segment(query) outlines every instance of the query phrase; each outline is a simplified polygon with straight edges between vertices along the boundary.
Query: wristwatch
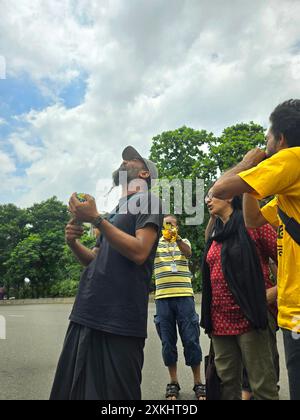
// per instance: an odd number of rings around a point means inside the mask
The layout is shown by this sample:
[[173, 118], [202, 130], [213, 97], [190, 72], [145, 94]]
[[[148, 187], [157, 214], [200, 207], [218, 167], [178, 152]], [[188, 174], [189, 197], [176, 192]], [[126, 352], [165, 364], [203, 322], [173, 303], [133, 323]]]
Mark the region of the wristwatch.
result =
[[92, 225], [96, 228], [100, 229], [101, 226], [104, 220], [100, 214], [99, 216], [98, 216], [92, 221]]

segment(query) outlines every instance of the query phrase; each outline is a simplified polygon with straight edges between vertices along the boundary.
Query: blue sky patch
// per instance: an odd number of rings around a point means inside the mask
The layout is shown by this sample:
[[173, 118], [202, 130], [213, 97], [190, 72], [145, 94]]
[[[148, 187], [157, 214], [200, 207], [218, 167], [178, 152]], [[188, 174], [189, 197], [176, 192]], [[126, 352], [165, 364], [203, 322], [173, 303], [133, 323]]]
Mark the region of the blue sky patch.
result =
[[86, 91], [87, 85], [86, 76], [85, 78], [82, 74], [81, 76], [73, 81], [61, 91], [59, 95], [63, 102], [66, 108], [73, 108], [78, 106], [83, 103]]
[[27, 76], [25, 75], [19, 78], [13, 78], [9, 77], [6, 79], [0, 81], [0, 118], [6, 119], [14, 115], [20, 115], [29, 112], [33, 109], [40, 110], [51, 104], [50, 99], [43, 96], [36, 84]]

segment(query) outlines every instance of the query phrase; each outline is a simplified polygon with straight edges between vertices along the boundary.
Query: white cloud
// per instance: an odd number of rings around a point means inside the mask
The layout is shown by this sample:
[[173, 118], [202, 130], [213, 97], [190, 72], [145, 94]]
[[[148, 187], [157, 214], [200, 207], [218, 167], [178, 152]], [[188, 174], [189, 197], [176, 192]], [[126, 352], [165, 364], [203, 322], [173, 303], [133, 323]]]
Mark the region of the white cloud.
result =
[[1, 151], [0, 152], [0, 168], [1, 174], [8, 174], [12, 172], [14, 172], [15, 168], [14, 162], [13, 161], [8, 155]]
[[[75, 190], [94, 192], [99, 178], [108, 178], [120, 161], [122, 148], [129, 143], [137, 146], [142, 153], [148, 154], [152, 137], [163, 130], [174, 129], [184, 124], [213, 131], [217, 133], [227, 126], [242, 121], [254, 120], [266, 126], [271, 109], [283, 99], [300, 96], [299, 73], [300, 64], [299, 29], [300, 2], [291, 0], [266, 2], [255, 0], [251, 2], [232, 1], [164, 0], [141, 1], [107, 0], [54, 0], [46, 2], [40, 0], [12, 2], [8, 0], [1, 0], [0, 52], [7, 58], [8, 75], [18, 77], [26, 71], [45, 94], [57, 99], [55, 104], [40, 111], [33, 111], [23, 116], [24, 128], [12, 134], [7, 140], [12, 144], [18, 161], [28, 164], [22, 184], [29, 190], [25, 196], [20, 195], [19, 204], [27, 205], [55, 194], [65, 200]], [[87, 74], [87, 89], [82, 105], [72, 109], [65, 108], [59, 98], [61, 88], [83, 73]], [[50, 86], [46, 79], [53, 79]]]
[[[38, 160], [43, 157], [43, 149], [39, 147], [34, 146], [28, 143], [26, 137], [21, 133], [15, 133], [11, 135], [9, 140], [14, 150], [16, 156], [19, 162], [23, 164], [34, 162]], [[26, 135], [30, 134], [25, 132]]]

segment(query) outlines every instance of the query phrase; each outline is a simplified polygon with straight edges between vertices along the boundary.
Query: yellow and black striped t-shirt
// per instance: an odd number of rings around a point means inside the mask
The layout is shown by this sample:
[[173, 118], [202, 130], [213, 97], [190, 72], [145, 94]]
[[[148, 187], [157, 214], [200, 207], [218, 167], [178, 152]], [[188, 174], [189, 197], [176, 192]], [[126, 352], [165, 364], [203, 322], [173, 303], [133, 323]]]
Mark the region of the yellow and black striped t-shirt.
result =
[[[154, 270], [156, 290], [155, 299], [160, 299], [164, 298], [194, 296], [192, 285], [192, 276], [189, 267], [188, 259], [181, 252], [177, 244], [170, 244], [162, 237], [159, 243], [155, 260]], [[173, 258], [176, 264], [177, 269], [176, 273], [172, 271]], [[191, 247], [190, 242], [186, 239], [182, 240]]]

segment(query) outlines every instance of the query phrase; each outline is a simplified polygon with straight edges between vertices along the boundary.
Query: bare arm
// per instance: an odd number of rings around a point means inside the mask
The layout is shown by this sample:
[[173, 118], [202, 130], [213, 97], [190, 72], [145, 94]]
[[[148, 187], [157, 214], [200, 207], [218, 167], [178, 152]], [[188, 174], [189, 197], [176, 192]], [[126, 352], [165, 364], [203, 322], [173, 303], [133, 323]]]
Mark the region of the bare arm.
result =
[[[106, 238], [110, 245], [122, 255], [138, 265], [143, 265], [149, 256], [154, 245], [158, 237], [158, 232], [156, 226], [151, 224], [147, 225], [145, 228], [137, 230], [135, 236], [130, 235], [119, 229], [106, 220], [103, 220], [100, 227], [102, 233]], [[70, 210], [76, 220], [84, 222], [89, 222], [91, 223], [100, 216], [97, 210], [96, 203], [93, 197], [92, 197], [85, 193], [86, 202], [80, 203], [77, 198], [76, 193], [74, 193], [69, 201]]]
[[96, 256], [99, 251], [99, 248], [95, 248], [92, 250], [86, 247], [80, 243], [80, 239], [84, 233], [84, 230], [82, 226], [76, 224], [72, 219], [66, 227], [65, 232], [65, 238], [68, 245], [79, 262], [84, 266], [88, 266], [91, 262]]
[[246, 226], [253, 229], [258, 228], [268, 223], [268, 222], [263, 215], [260, 208], [258, 200], [256, 198], [249, 194], [244, 194], [243, 205], [244, 217]]
[[188, 259], [190, 259], [192, 256], [192, 251], [190, 246], [182, 240], [177, 241], [177, 243], [180, 250], [184, 256]]
[[68, 245], [77, 259], [83, 266], [87, 267], [96, 257], [99, 251], [99, 248], [95, 248], [92, 250], [88, 248], [83, 245], [77, 240], [71, 244]]
[[149, 256], [157, 238], [158, 234], [156, 227], [153, 225], [149, 225], [144, 228], [137, 231], [135, 237], [127, 234], [114, 226], [110, 223], [108, 221], [104, 220], [101, 225], [101, 231], [108, 241], [112, 247], [116, 250], [122, 255], [132, 261], [138, 265], [143, 265]]
[[254, 149], [246, 154], [242, 162], [241, 162], [235, 167], [227, 172], [217, 181], [212, 190], [214, 197], [225, 200], [244, 193], [250, 193], [254, 191], [249, 185], [237, 175], [242, 172], [250, 169], [256, 166], [266, 158], [266, 153], [259, 149]]
[[[219, 199], [224, 200], [240, 195], [244, 193], [250, 193], [254, 190], [244, 181], [236, 173], [231, 176], [226, 176], [226, 174], [217, 181], [212, 189], [213, 196]], [[243, 172], [241, 169], [237, 169], [237, 173]]]
[[278, 291], [277, 286], [274, 286], [274, 287], [267, 290], [267, 301], [268, 305], [273, 305], [277, 303], [278, 293]]

